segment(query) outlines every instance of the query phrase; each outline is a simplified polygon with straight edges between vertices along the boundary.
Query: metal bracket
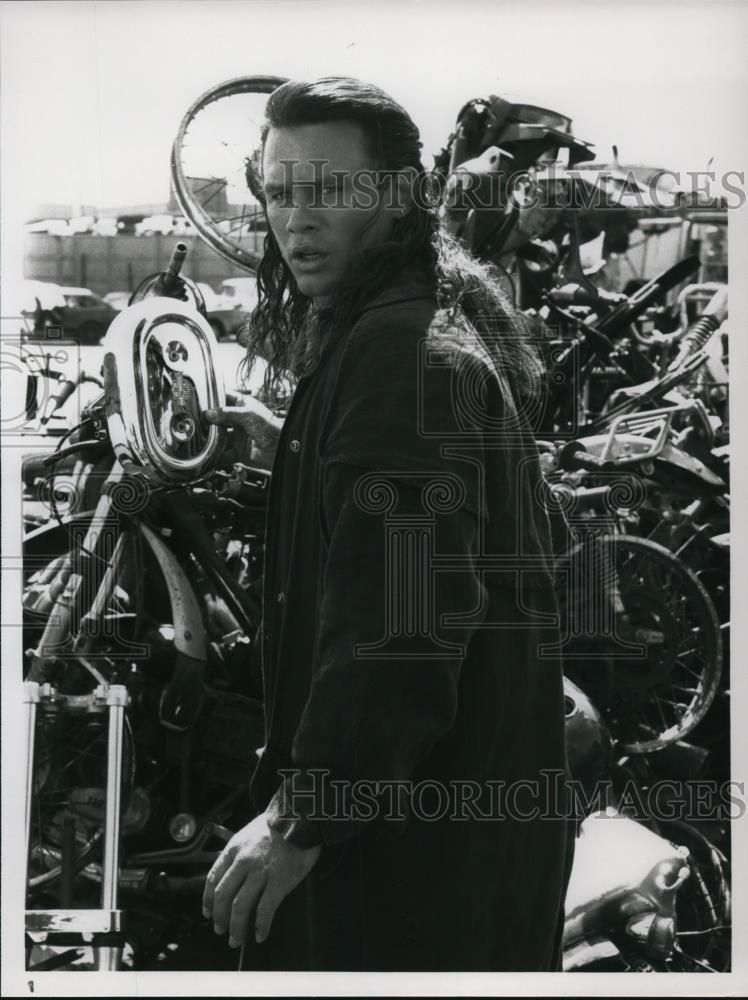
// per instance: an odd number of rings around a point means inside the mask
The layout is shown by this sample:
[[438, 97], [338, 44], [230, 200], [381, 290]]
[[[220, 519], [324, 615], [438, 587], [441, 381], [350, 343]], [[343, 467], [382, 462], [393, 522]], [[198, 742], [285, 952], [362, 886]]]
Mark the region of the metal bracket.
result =
[[95, 944], [97, 938], [104, 936], [121, 935], [124, 930], [124, 913], [119, 910], [87, 909], [59, 909], [55, 910], [26, 910], [26, 934], [35, 943], [55, 943], [55, 939], [64, 937], [67, 943], [76, 943], [67, 939], [75, 938], [85, 944]]

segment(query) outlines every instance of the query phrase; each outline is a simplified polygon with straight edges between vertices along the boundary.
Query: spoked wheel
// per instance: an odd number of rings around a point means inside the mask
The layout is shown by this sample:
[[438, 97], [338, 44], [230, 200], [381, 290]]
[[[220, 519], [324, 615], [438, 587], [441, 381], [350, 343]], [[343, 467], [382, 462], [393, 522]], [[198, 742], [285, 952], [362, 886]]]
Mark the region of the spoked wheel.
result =
[[[675, 934], [672, 951], [665, 962], [656, 961], [651, 971], [684, 972], [729, 972], [731, 967], [732, 905], [729, 861], [722, 851], [700, 828], [679, 818], [667, 821], [652, 821], [652, 828], [662, 837], [688, 849], [686, 863], [689, 873], [683, 884], [679, 886], [675, 899]], [[724, 830], [716, 830], [721, 843], [724, 839]]]
[[622, 753], [649, 753], [681, 740], [703, 720], [718, 690], [722, 664], [722, 641], [717, 613], [704, 587], [683, 562], [662, 546], [644, 539], [623, 535], [601, 535], [576, 546], [565, 558], [566, 565], [573, 567], [569, 619], [571, 633], [583, 634], [589, 648], [599, 651], [599, 659], [609, 665], [604, 703], [598, 705]]
[[171, 172], [177, 199], [185, 214], [205, 241], [224, 258], [249, 270], [256, 270], [263, 253], [265, 218], [259, 185], [260, 168], [261, 132], [267, 96], [286, 80], [282, 77], [266, 76], [251, 76], [232, 79], [212, 88], [196, 100], [184, 116], [172, 149]]
[[678, 894], [676, 907], [677, 929], [676, 959], [683, 971], [728, 972], [731, 966], [731, 896], [728, 860], [715, 844], [691, 825], [680, 821], [675, 821], [677, 838], [689, 847], [690, 878]]

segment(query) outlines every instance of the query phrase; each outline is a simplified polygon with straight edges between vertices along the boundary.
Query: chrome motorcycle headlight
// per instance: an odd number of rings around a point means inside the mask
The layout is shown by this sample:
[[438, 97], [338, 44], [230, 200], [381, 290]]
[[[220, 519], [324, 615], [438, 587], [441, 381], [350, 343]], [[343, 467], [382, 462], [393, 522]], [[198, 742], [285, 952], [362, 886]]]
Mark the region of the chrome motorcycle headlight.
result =
[[193, 306], [171, 298], [151, 297], [125, 309], [111, 324], [105, 337], [103, 365], [108, 429], [115, 454], [122, 464], [129, 463], [164, 485], [185, 484], [199, 480], [216, 466], [223, 450], [225, 437], [224, 429], [205, 423], [200, 411], [224, 405], [225, 395], [221, 374], [216, 370], [217, 344], [211, 327]]

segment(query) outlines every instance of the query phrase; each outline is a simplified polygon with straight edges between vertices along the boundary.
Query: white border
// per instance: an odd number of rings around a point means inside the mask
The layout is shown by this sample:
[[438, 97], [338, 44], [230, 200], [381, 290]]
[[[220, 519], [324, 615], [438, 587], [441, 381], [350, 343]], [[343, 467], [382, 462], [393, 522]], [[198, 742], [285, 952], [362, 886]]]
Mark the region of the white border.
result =
[[[734, 972], [728, 975], [659, 975], [656, 979], [628, 974], [477, 974], [127, 973], [47, 973], [30, 976], [22, 968], [22, 871], [18, 862], [23, 835], [23, 776], [19, 761], [20, 693], [20, 630], [2, 628], [2, 877], [2, 995], [31, 996], [28, 980], [34, 978], [34, 995], [79, 996], [241, 996], [252, 994], [315, 995], [528, 995], [631, 996], [652, 991], [666, 996], [743, 995], [748, 985], [748, 960], [739, 943], [748, 940], [748, 815], [733, 823]], [[748, 525], [740, 513], [748, 509], [748, 440], [746, 419], [748, 360], [748, 206], [730, 216], [730, 310], [732, 386], [733, 602], [732, 670], [733, 686], [733, 778], [748, 782], [748, 674], [742, 667], [748, 644], [748, 587]], [[559, 3], [554, 8], [580, 20], [580, 51], [569, 56], [570, 72], [579, 72], [579, 85], [592, 101], [607, 93], [612, 116], [617, 102], [626, 100], [626, 73], [636, 73], [636, 53], [618, 53], [615, 38], [594, 35], [594, 17], [604, 5]], [[20, 600], [20, 448], [2, 448], [2, 622], [16, 622]], [[14, 197], [23, 179], [24, 165], [13, 160], [13, 145], [3, 123], [2, 162], [2, 286], [7, 288], [20, 263], [20, 222]], [[748, 28], [748, 5], [715, 2], [699, 5], [704, 15], [704, 54], [718, 66], [720, 45], [726, 34]], [[742, 132], [742, 155], [736, 169], [748, 166], [748, 134], [743, 126], [748, 117], [748, 78], [744, 66], [724, 89], [724, 103], [714, 111]], [[645, 37], [649, 11], [668, 9], [672, 14], [672, 36], [661, 39], [662, 46], [678, 46], [678, 4], [616, 4], [622, 18], [637, 18]], [[592, 87], [583, 72], [584, 46], [608, 46], [611, 63], [611, 78]], [[473, 31], [480, 31], [482, 4], [463, 2], [465, 33], [455, 43], [469, 45]], [[284, 18], [314, 16], [321, 7], [330, 8], [331, 3], [284, 3]], [[437, 31], [444, 8], [440, 3], [418, 3], [430, 33]], [[4, 78], [0, 101], [22, 100], [22, 81]], [[38, 18], [64, 17], [70, 3], [36, 4]], [[391, 16], [397, 32], [397, 11], [390, 5], [368, 3], [372, 17]], [[0, 388], [5, 408], [17, 390], [4, 369]], [[2, 3], [0, 19], [12, 29], [16, 3]], [[550, 8], [526, 1], [527, 18], [548, 16]], [[172, 5], [174, 17], [188, 16], [195, 2]], [[149, 39], [144, 39], [144, 51], [133, 56], [133, 72], [137, 72], [137, 59], [148, 58]], [[528, 54], [528, 77], [534, 62], [543, 58], [542, 49]], [[244, 16], [252, 10], [251, 0], [232, 5]], [[485, 90], [496, 87], [494, 70], [487, 75]], [[200, 39], [195, 40], [197, 56], [186, 52], [183, 58], [199, 60]], [[440, 69], [429, 65], [423, 84]], [[54, 155], [44, 148], [44, 137], [40, 135], [40, 155]], [[340, 18], [346, 18], [346, 6], [337, 5]], [[246, 72], [258, 71], [249, 57]], [[167, 4], [147, 5], [162, 13]], [[652, 95], [652, 113], [656, 113], [657, 94]], [[105, 5], [99, 5], [98, 17], [106, 16]], [[29, 67], [29, 72], [43, 72], [43, 67]], [[689, 126], [698, 130], [698, 119]]]

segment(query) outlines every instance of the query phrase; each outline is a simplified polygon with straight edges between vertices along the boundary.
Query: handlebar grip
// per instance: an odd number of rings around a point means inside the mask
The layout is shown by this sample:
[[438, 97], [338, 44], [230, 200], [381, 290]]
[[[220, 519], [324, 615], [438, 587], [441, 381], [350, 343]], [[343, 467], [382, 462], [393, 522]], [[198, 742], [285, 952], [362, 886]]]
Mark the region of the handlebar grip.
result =
[[171, 290], [176, 286], [180, 271], [187, 254], [187, 244], [183, 242], [179, 242], [175, 246], [166, 269], [163, 275], [162, 284], [163, 290], [167, 292]]
[[572, 441], [560, 449], [559, 458], [560, 467], [566, 471], [588, 470], [592, 471], [606, 468], [608, 463], [593, 455], [588, 453], [585, 448], [580, 442]]
[[168, 265], [165, 273], [171, 277], [177, 277], [180, 271], [187, 254], [187, 245], [183, 242], [178, 242], [173, 251]]
[[79, 384], [80, 379], [72, 380], [62, 377], [58, 383], [60, 387], [57, 393], [48, 399], [43, 409], [40, 419], [41, 424], [46, 425], [56, 411], [62, 406], [75, 390]]
[[727, 316], [728, 308], [728, 286], [724, 285], [723, 287], [717, 290], [702, 313], [702, 317], [709, 316], [715, 321], [718, 327], [723, 322]]
[[577, 305], [593, 307], [605, 306], [607, 307], [619, 305], [627, 298], [617, 293], [611, 293], [601, 289], [596, 289], [594, 293], [579, 285], [572, 284], [550, 290], [549, 296], [554, 303], [561, 305]]

